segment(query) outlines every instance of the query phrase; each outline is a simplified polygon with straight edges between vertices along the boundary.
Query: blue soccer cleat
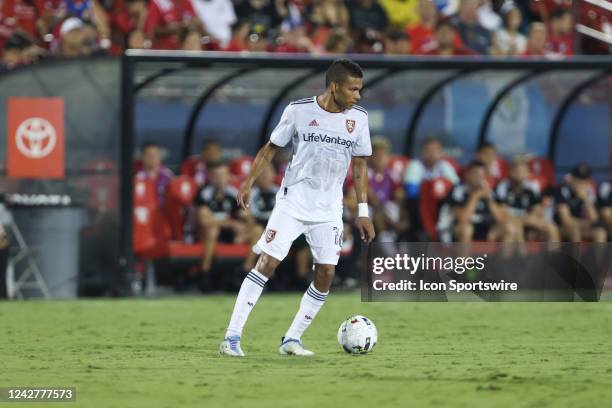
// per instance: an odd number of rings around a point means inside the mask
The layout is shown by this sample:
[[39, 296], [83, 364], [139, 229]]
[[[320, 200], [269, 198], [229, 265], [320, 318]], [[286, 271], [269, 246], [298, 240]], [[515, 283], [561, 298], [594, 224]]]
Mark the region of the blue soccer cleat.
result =
[[307, 356], [311, 356], [315, 354], [315, 353], [304, 348], [301, 341], [297, 339], [289, 338], [282, 337], [280, 346], [279, 351], [281, 355], [288, 355]]
[[245, 355], [240, 346], [240, 336], [229, 336], [231, 337], [226, 337], [220, 345], [220, 354], [236, 357], [244, 357]]

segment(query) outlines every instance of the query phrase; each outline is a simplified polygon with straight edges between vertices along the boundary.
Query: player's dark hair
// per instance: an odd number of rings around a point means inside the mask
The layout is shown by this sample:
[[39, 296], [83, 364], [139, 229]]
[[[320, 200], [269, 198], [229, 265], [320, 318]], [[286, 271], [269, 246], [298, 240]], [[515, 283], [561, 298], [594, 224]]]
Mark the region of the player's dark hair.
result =
[[223, 161], [214, 161], [212, 162], [207, 164], [207, 170], [210, 171], [211, 171], [218, 168], [227, 166], [227, 163]]
[[480, 168], [486, 169], [486, 164], [483, 162], [479, 160], [472, 160], [468, 165], [468, 167], [469, 169]]
[[455, 30], [455, 27], [449, 18], [443, 18], [439, 20], [435, 28], [435, 31], [437, 31], [442, 28], [445, 27], [447, 27], [453, 30]]
[[360, 66], [356, 63], [350, 60], [346, 59], [340, 59], [333, 62], [326, 72], [325, 79], [325, 84], [327, 88], [332, 82], [341, 83], [346, 81], [348, 77], [363, 78], [363, 72]]
[[437, 144], [442, 145], [441, 141], [438, 138], [429, 136], [431, 137], [428, 137], [424, 138], [420, 145], [422, 149], [427, 146], [431, 144]]
[[201, 144], [201, 150], [204, 150], [211, 146], [215, 145], [220, 146], [220, 142], [217, 139], [213, 138], [209, 138], [204, 140], [203, 140]]
[[563, 17], [567, 14], [569, 14], [569, 11], [562, 8], [557, 8], [551, 13], [549, 18], [550, 20], [554, 20], [559, 19]]

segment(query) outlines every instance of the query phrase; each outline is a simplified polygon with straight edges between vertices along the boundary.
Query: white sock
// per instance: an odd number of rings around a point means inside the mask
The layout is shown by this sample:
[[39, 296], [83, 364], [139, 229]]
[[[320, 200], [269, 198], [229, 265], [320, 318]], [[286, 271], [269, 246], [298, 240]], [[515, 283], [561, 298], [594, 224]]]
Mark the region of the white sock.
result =
[[329, 292], [322, 293], [315, 289], [314, 284], [312, 282], [302, 298], [299, 309], [290, 327], [285, 336], [287, 338], [291, 338], [300, 340], [302, 335], [312, 322], [323, 305]]
[[241, 336], [244, 326], [245, 325], [249, 315], [259, 298], [268, 279], [268, 278], [263, 275], [254, 269], [252, 269], [247, 275], [243, 281], [238, 294], [226, 333], [226, 337], [235, 336]]

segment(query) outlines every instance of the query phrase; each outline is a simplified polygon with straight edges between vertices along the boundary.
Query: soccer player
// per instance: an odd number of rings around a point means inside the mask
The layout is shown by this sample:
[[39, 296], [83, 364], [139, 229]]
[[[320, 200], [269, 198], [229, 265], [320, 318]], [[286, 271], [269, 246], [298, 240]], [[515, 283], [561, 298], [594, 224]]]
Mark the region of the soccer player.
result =
[[363, 72], [357, 64], [348, 60], [336, 60], [327, 70], [325, 79], [326, 91], [320, 95], [291, 102], [285, 109], [279, 123], [272, 133], [269, 142], [257, 153], [252, 169], [240, 188], [237, 199], [241, 207], [247, 208], [253, 183], [281, 148], [292, 142], [293, 154], [278, 192], [275, 206], [264, 232], [254, 248], [261, 253], [254, 268], [246, 277], [241, 286], [220, 352], [230, 356], [244, 356], [240, 343], [243, 328], [267, 281], [287, 254], [293, 241], [301, 234], [305, 235], [314, 260], [314, 280], [303, 295], [299, 308], [289, 329], [281, 339], [279, 354], [307, 356], [315, 354], [303, 347], [301, 338], [325, 302], [333, 279], [341, 248], [343, 227], [342, 216], [342, 187], [352, 158], [355, 188], [359, 204], [357, 223], [362, 241], [369, 243], [375, 236], [373, 224], [368, 216], [366, 157], [372, 155], [367, 110], [357, 105], [363, 85]]
[[229, 184], [230, 176], [228, 166], [221, 162], [208, 163], [210, 182], [199, 191], [195, 198], [195, 204], [197, 208], [198, 222], [202, 232], [202, 240], [204, 247], [201, 266], [202, 271], [205, 275], [210, 272], [213, 261], [215, 248], [218, 241], [240, 244], [248, 242], [252, 245], [256, 242], [263, 229], [261, 226], [257, 225], [248, 212], [241, 209], [236, 202], [237, 190]]
[[578, 164], [572, 170], [570, 174], [566, 175], [564, 182], [557, 189], [555, 198], [556, 206], [555, 220], [560, 226], [561, 237], [572, 242], [581, 242], [584, 240], [590, 240], [597, 243], [601, 243], [606, 242], [607, 238], [606, 230], [600, 221], [596, 206], [596, 195], [591, 180], [591, 170], [586, 164]]
[[516, 235], [521, 233], [514, 223], [508, 222], [508, 215], [505, 209], [494, 200], [494, 195], [487, 180], [486, 165], [479, 161], [472, 161], [466, 169], [465, 182], [454, 186], [448, 197], [448, 202], [452, 208], [455, 222], [454, 229], [455, 240], [462, 243], [470, 243], [474, 240], [481, 241], [493, 241], [513, 242], [520, 241]]
[[[497, 184], [494, 191], [495, 200], [507, 210], [510, 216], [511, 221], [514, 221], [518, 227], [523, 229], [525, 234], [530, 238], [535, 238], [538, 240], [545, 240], [549, 242], [559, 242], [559, 232], [557, 226], [553, 221], [546, 218], [545, 213], [540, 194], [533, 189], [528, 180], [529, 176], [529, 170], [527, 162], [524, 160], [518, 159], [513, 161], [508, 178], [504, 179]], [[517, 238], [522, 241], [522, 237], [519, 231]]]
[[599, 185], [597, 193], [597, 206], [599, 210], [601, 222], [605, 227], [608, 234], [608, 241], [612, 236], [612, 182], [608, 181], [604, 181]]

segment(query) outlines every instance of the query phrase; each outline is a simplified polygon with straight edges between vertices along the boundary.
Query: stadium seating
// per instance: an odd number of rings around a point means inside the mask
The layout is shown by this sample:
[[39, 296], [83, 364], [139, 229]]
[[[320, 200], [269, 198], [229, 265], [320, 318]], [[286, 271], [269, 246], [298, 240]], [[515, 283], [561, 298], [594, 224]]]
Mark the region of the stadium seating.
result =
[[134, 181], [133, 192], [134, 201], [133, 220], [133, 246], [134, 252], [139, 258], [148, 260], [162, 258], [167, 252], [167, 242], [171, 235], [171, 230], [169, 225], [158, 202], [156, 192], [155, 185], [152, 181], [138, 178]]
[[556, 184], [555, 173], [554, 167], [552, 163], [549, 159], [541, 157], [534, 157], [529, 160], [528, 164], [532, 179], [536, 181], [540, 187], [540, 191], [545, 191], [547, 188], [552, 187]]
[[[196, 183], [191, 177], [183, 175], [174, 178], [168, 187], [163, 208], [159, 206], [154, 184], [151, 180], [136, 179], [134, 183], [133, 243], [134, 252], [140, 259], [147, 260], [163, 259], [178, 260], [195, 260], [201, 258], [204, 246], [200, 243], [188, 243], [184, 241], [183, 230], [186, 210], [192, 205], [197, 189]], [[249, 245], [239, 245], [218, 243], [215, 252], [217, 258], [245, 258], [251, 249]]]
[[439, 209], [442, 202], [446, 197], [452, 187], [452, 183], [448, 180], [443, 178], [436, 178], [423, 182], [420, 187], [419, 206], [419, 211], [423, 228], [433, 241], [438, 239], [436, 227]]
[[185, 224], [184, 212], [185, 208], [192, 204], [197, 191], [197, 187], [195, 181], [190, 177], [185, 175], [181, 175], [174, 178], [167, 187], [164, 208], [164, 212], [170, 225], [173, 240], [183, 240], [184, 236], [184, 222]]

